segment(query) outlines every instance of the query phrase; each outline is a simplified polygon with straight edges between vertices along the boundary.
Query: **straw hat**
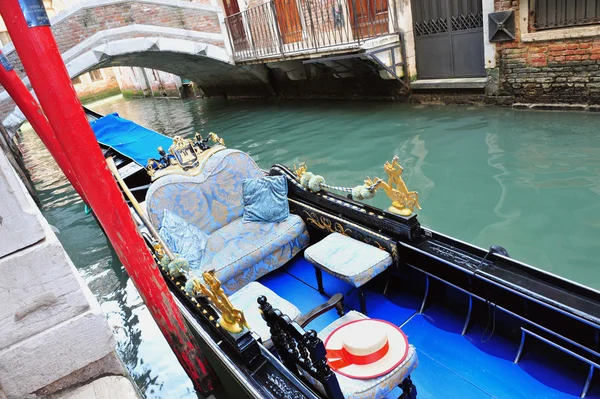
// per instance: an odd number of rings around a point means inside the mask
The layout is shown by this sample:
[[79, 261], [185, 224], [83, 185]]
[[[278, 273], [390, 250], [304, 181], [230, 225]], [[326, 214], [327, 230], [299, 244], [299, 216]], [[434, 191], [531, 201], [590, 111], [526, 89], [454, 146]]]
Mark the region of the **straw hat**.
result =
[[357, 379], [366, 379], [375, 378], [388, 373], [400, 365], [406, 358], [409, 347], [407, 339], [403, 332], [396, 326], [384, 320], [372, 319], [361, 319], [344, 324], [333, 331], [325, 341], [328, 362], [331, 368], [336, 372], [347, 377]]

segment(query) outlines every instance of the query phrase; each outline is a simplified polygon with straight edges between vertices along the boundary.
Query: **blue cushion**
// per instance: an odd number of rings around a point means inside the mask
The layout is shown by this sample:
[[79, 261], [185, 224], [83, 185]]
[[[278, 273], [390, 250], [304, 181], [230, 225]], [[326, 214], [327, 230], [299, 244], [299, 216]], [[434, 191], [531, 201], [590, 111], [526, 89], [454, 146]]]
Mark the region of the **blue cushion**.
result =
[[210, 234], [237, 219], [242, 217], [244, 208], [242, 189], [244, 179], [259, 178], [265, 175], [249, 155], [237, 150], [226, 149], [216, 153], [207, 159], [201, 174], [193, 176], [174, 174], [164, 176], [152, 183], [146, 195], [146, 205], [151, 223], [157, 228], [162, 225], [162, 218], [165, 208], [199, 228], [206, 234]]
[[243, 191], [244, 207], [243, 222], [249, 222], [276, 223], [287, 219], [289, 215], [289, 211], [287, 182], [285, 176], [269, 176], [256, 179], [243, 179]]
[[299, 215], [290, 214], [286, 220], [279, 223], [246, 223], [240, 218], [210, 234], [201, 268], [202, 271], [215, 270], [215, 276], [223, 283], [223, 288], [227, 294], [234, 292], [251, 282], [283, 265], [303, 249], [307, 247], [310, 242], [304, 222]]
[[189, 223], [175, 214], [165, 209], [162, 222], [159, 233], [171, 251], [178, 254], [189, 262], [190, 268], [200, 268], [205, 248], [209, 237], [202, 231], [193, 225]]

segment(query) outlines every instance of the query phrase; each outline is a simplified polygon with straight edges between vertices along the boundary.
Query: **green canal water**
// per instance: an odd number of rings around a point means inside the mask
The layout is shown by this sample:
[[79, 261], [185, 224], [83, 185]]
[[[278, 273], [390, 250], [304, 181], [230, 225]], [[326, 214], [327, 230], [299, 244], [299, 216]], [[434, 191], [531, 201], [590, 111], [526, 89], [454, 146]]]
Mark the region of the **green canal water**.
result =
[[[419, 214], [420, 224], [485, 248], [495, 244], [504, 246], [515, 259], [600, 290], [600, 266], [597, 259], [600, 225], [600, 114], [527, 111], [497, 108], [409, 105], [405, 104], [330, 102], [282, 104], [217, 100], [191, 100], [183, 101], [142, 99], [128, 100], [119, 98], [89, 105], [99, 113], [117, 112], [122, 116], [165, 134], [190, 137], [196, 131], [206, 133], [213, 131], [224, 137], [228, 146], [249, 152], [262, 168], [276, 163], [291, 164], [306, 161], [310, 171], [323, 175], [332, 185], [355, 186], [368, 177], [385, 177], [381, 166], [396, 154], [404, 168], [404, 177], [409, 189], [418, 191], [423, 209]], [[23, 146], [47, 219], [60, 230], [59, 238], [92, 291], [99, 300], [118, 341], [118, 351], [138, 385], [148, 398], [196, 398], [191, 385], [163, 339], [119, 261], [92, 217], [84, 214], [82, 204], [34, 135], [25, 131]], [[388, 206], [387, 198], [382, 193], [370, 203], [382, 207]]]

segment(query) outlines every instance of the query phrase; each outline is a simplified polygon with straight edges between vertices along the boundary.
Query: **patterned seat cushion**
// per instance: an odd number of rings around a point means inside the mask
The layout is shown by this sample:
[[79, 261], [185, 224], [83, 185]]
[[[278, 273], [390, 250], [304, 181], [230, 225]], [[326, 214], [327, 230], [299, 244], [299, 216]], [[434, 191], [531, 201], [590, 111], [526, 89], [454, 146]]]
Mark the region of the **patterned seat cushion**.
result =
[[146, 207], [150, 221], [157, 229], [161, 228], [164, 211], [168, 210], [206, 233], [209, 237], [200, 267], [202, 271], [215, 270], [227, 294], [231, 294], [252, 281], [281, 266], [309, 244], [309, 240], [305, 225], [299, 217], [291, 215], [286, 221], [274, 224], [242, 223], [242, 216], [244, 208], [243, 195], [243, 179], [257, 179], [265, 175], [248, 154], [236, 150], [226, 149], [213, 154], [205, 163], [202, 172], [195, 176], [167, 175], [155, 181], [146, 193]]
[[309, 239], [303, 219], [296, 215], [290, 215], [286, 220], [279, 223], [244, 223], [241, 217], [235, 220], [209, 235], [202, 264], [202, 271], [215, 270], [216, 277], [223, 282], [223, 288], [228, 293], [233, 293], [250, 282], [255, 280], [284, 264], [309, 244]]
[[357, 287], [360, 287], [373, 278], [384, 271], [391, 265], [392, 261], [390, 254], [385, 251], [343, 235], [338, 233], [332, 233], [316, 244], [306, 249], [305, 254], [306, 260], [330, 274], [335, 276]]
[[265, 175], [249, 155], [240, 151], [227, 149], [216, 153], [207, 160], [201, 173], [196, 176], [168, 175], [160, 178], [153, 183], [146, 194], [146, 204], [149, 219], [156, 228], [160, 228], [165, 208], [175, 214], [209, 234], [242, 216], [244, 207], [242, 189], [244, 179], [260, 178]]
[[257, 282], [251, 282], [230, 296], [230, 300], [234, 306], [243, 311], [250, 328], [260, 336], [265, 347], [270, 348], [272, 345], [270, 330], [260, 313], [257, 298], [264, 295], [272, 306], [288, 316], [292, 320], [296, 320], [301, 314], [296, 306], [284, 299], [280, 297], [268, 288]]
[[[418, 366], [418, 359], [415, 347], [409, 344], [409, 350], [405, 360], [395, 369], [387, 374], [376, 378], [364, 380], [349, 378], [336, 373], [336, 376], [345, 399], [374, 399], [383, 398], [406, 378]], [[330, 333], [342, 325], [355, 320], [363, 319], [368, 317], [356, 311], [351, 311], [334, 322], [318, 333], [319, 338], [324, 342]], [[319, 391], [324, 392], [321, 384], [310, 376], [306, 376], [309, 380]]]

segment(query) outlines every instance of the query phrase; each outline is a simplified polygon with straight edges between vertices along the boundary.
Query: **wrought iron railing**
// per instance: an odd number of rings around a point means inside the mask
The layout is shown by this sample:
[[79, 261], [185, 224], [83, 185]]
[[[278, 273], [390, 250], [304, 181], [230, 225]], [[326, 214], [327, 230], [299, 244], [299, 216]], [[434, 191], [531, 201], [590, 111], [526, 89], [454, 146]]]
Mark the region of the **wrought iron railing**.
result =
[[226, 23], [235, 60], [259, 59], [308, 51], [313, 51], [351, 44], [359, 43], [364, 40], [389, 33], [388, 0], [273, 0], [227, 17]]
[[580, 26], [600, 23], [600, 0], [529, 0], [529, 4], [530, 8], [533, 12], [533, 27], [538, 30], [567, 27]]

